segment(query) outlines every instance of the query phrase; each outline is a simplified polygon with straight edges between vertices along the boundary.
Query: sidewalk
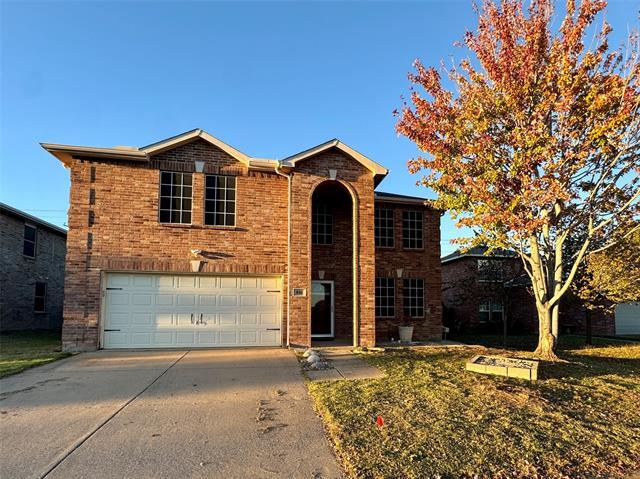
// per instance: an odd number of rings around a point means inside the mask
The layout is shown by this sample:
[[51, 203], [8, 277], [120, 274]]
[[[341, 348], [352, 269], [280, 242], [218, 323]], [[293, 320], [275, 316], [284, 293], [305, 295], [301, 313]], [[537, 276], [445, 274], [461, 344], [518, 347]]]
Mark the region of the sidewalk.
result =
[[385, 374], [377, 368], [367, 363], [360, 357], [351, 352], [351, 347], [332, 347], [324, 348], [313, 348], [317, 351], [328, 361], [329, 369], [306, 371], [307, 375], [311, 381], [333, 381], [337, 380], [378, 379], [386, 376]]

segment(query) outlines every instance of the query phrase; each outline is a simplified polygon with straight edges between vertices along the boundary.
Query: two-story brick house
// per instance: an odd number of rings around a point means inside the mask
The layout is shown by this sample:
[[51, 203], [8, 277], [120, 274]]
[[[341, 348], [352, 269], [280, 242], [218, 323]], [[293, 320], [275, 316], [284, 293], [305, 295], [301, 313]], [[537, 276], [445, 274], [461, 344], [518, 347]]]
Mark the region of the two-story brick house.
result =
[[341, 339], [367, 347], [396, 335], [396, 326], [402, 321], [411, 321], [417, 339], [441, 338], [440, 212], [423, 199], [374, 191], [389, 170], [335, 139], [278, 161], [251, 157], [198, 129], [140, 148], [127, 147], [101, 148], [52, 144], [42, 144], [71, 171], [71, 183], [63, 339], [64, 349], [185, 347], [310, 345], [313, 339]]
[[[444, 313], [443, 318], [444, 324], [454, 333], [502, 333], [506, 322], [507, 334], [531, 334], [538, 332], [538, 318], [530, 281], [524, 269], [523, 263], [514, 251], [504, 250], [497, 250], [487, 256], [487, 248], [479, 246], [464, 252], [457, 251], [442, 258], [442, 280]], [[590, 320], [593, 334], [613, 335], [622, 330], [623, 314], [635, 307], [631, 304], [619, 305], [615, 310], [615, 314], [611, 311], [594, 310], [589, 314], [579, 298], [569, 292], [561, 299], [559, 321], [560, 331], [566, 333], [584, 333]]]
[[62, 324], [64, 274], [67, 230], [0, 202], [0, 331], [8, 331], [42, 329], [59, 329]]

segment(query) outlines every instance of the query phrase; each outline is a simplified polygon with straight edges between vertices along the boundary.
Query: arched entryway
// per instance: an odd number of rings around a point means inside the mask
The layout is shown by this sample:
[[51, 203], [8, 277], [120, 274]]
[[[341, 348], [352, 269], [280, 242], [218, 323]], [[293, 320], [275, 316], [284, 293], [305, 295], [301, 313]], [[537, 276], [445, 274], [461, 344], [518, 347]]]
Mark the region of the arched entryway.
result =
[[316, 187], [312, 194], [311, 257], [311, 334], [313, 342], [333, 340], [340, 342], [353, 342], [354, 320], [354, 240], [354, 206], [351, 194], [345, 186], [337, 181], [325, 181]]

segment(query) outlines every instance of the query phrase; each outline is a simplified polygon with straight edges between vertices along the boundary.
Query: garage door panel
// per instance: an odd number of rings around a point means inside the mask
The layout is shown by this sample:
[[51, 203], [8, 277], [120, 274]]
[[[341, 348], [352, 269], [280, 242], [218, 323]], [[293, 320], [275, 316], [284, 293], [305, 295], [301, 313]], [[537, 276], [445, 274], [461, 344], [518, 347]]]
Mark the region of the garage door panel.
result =
[[132, 276], [132, 280], [131, 282], [133, 287], [135, 288], [139, 287], [144, 288], [149, 288], [153, 286], [155, 277], [148, 275], [136, 275]]
[[176, 344], [179, 345], [191, 345], [195, 344], [195, 332], [176, 331]]
[[278, 297], [277, 297], [273, 295], [266, 295], [262, 294], [264, 295], [260, 295], [260, 305], [263, 306], [270, 306], [274, 307], [277, 305], [278, 301]]
[[[173, 316], [175, 316], [175, 322], [174, 324], [179, 327], [188, 327], [192, 326], [195, 319], [195, 314], [193, 313], [177, 313]], [[194, 314], [193, 316], [191, 315]]]
[[131, 332], [131, 343], [137, 346], [149, 347], [153, 344], [152, 340], [153, 336], [153, 332]]
[[220, 295], [219, 298], [219, 305], [223, 307], [234, 307], [238, 305], [238, 297], [235, 295]]
[[136, 293], [132, 295], [131, 296], [131, 301], [132, 305], [143, 306], [150, 306], [152, 303], [152, 295], [148, 293]]
[[110, 274], [108, 278], [107, 285], [109, 287], [120, 287], [129, 286], [131, 278], [130, 275], [122, 274]]
[[107, 304], [110, 306], [126, 306], [128, 310], [128, 308], [130, 299], [130, 295], [128, 293], [112, 292], [108, 296]]
[[216, 345], [218, 342], [217, 337], [219, 333], [211, 331], [212, 332], [197, 332], [197, 344], [206, 346], [211, 345]]
[[223, 326], [226, 325], [236, 325], [237, 323], [237, 314], [235, 313], [220, 313], [219, 316], [219, 324]]
[[164, 276], [157, 276], [156, 281], [158, 282], [156, 283], [159, 288], [166, 288], [173, 289], [174, 287], [174, 277], [172, 276], [168, 276], [162, 275]]
[[163, 346], [168, 347], [173, 344], [173, 338], [174, 332], [155, 332], [153, 337], [153, 341], [155, 345]]
[[256, 313], [242, 313], [240, 317], [240, 324], [243, 325], [257, 325], [258, 323], [258, 314]]
[[245, 345], [254, 345], [258, 344], [258, 332], [254, 330], [255, 331], [240, 331], [239, 335], [240, 337], [240, 344]]
[[278, 331], [260, 331], [260, 343], [265, 344], [274, 343], [279, 342], [280, 338], [279, 337], [280, 333], [279, 329]]
[[202, 289], [206, 289], [204, 290], [216, 288], [217, 284], [217, 278], [215, 277], [208, 277], [204, 276], [206, 277], [200, 277], [198, 281], [199, 288]]
[[112, 347], [128, 347], [130, 343], [129, 334], [125, 332], [116, 332], [108, 331], [104, 333], [105, 335], [105, 341], [112, 345]]
[[174, 304], [174, 295], [170, 294], [156, 294], [155, 299], [155, 304], [158, 306], [173, 306]]
[[202, 306], [215, 306], [217, 302], [216, 301], [216, 296], [214, 295], [202, 294], [203, 295], [199, 295], [199, 305]]
[[145, 313], [139, 312], [137, 313], [133, 313], [131, 316], [131, 324], [136, 325], [153, 325], [152, 313]]
[[241, 284], [241, 288], [244, 289], [257, 289], [258, 287], [258, 278], [241, 278], [240, 282]]
[[177, 283], [177, 287], [180, 289], [195, 289], [196, 287], [196, 277], [194, 276], [177, 276], [177, 281], [174, 283]]
[[107, 275], [105, 286], [119, 289], [107, 289], [103, 324], [103, 346], [107, 348], [127, 348], [265, 346], [279, 346], [281, 342], [280, 335], [281, 295], [279, 278], [267, 277], [248, 277], [117, 273]]
[[195, 306], [196, 304], [196, 295], [194, 294], [178, 294], [177, 297], [177, 305], [182, 306]]
[[233, 277], [220, 277], [219, 282], [219, 287], [222, 289], [226, 288], [235, 289], [238, 287], [238, 283], [237, 278]]
[[168, 326], [170, 327], [174, 325], [173, 314], [171, 313], [156, 313], [155, 316], [155, 323], [157, 327], [164, 327]]
[[258, 297], [255, 295], [244, 295], [240, 296], [240, 305], [243, 306], [257, 306], [258, 304]]
[[237, 332], [235, 331], [220, 331], [219, 334], [220, 341], [219, 342], [220, 345], [229, 346], [237, 345]]
[[275, 313], [260, 313], [259, 316], [259, 320], [260, 318], [259, 324], [264, 325], [272, 326], [273, 325], [277, 325], [278, 323], [278, 315]]
[[261, 278], [260, 281], [261, 285], [261, 289], [266, 289], [271, 290], [278, 289], [279, 287], [279, 281], [281, 281], [277, 278]]

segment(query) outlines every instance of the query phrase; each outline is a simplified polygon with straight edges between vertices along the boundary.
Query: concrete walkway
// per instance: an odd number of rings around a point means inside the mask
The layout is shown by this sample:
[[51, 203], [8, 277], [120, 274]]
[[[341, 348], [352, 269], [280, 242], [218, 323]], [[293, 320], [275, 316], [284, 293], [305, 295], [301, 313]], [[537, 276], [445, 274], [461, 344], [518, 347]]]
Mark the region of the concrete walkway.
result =
[[292, 352], [282, 349], [106, 352], [87, 353], [0, 380], [0, 478], [209, 478], [213, 477], [238, 478], [331, 478], [343, 477], [319, 420], [314, 412], [301, 376], [299, 365]]
[[360, 357], [351, 352], [351, 347], [324, 347], [322, 348], [315, 348], [326, 361], [330, 367], [329, 369], [307, 371], [307, 375], [311, 381], [330, 381], [347, 379], [351, 380], [358, 379], [379, 379], [386, 375], [377, 368], [367, 363]]

